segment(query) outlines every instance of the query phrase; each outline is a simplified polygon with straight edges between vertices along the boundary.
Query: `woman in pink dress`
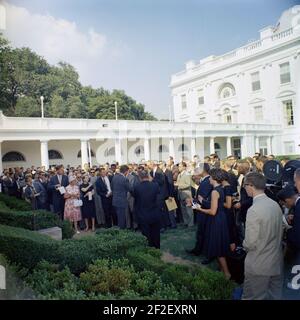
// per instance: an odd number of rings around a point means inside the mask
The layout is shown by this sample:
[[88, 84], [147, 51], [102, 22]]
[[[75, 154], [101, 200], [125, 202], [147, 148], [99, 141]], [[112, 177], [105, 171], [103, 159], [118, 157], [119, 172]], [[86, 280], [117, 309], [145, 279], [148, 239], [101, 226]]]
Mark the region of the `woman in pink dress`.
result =
[[75, 206], [75, 202], [80, 199], [80, 192], [79, 188], [77, 184], [77, 181], [75, 176], [69, 176], [69, 184], [66, 188], [66, 193], [65, 191], [64, 198], [66, 199], [65, 204], [64, 215], [64, 219], [68, 220], [74, 223], [74, 227], [76, 234], [80, 233], [78, 229], [78, 221], [82, 220], [80, 206]]

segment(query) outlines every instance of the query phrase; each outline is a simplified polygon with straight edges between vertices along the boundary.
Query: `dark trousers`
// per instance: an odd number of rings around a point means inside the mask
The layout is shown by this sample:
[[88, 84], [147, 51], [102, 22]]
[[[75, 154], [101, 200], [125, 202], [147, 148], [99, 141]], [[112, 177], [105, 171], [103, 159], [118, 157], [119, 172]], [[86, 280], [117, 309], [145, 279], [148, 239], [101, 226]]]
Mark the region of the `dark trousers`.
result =
[[171, 228], [175, 228], [177, 227], [176, 218], [176, 210], [171, 210], [173, 211], [168, 211], [169, 218], [170, 222], [170, 226]]
[[112, 199], [110, 196], [109, 198], [105, 197], [101, 197], [102, 207], [104, 212], [105, 218], [105, 227], [110, 228], [112, 225]]
[[193, 249], [197, 254], [201, 254], [201, 253], [203, 249], [204, 240], [206, 223], [206, 216], [203, 214], [198, 214], [197, 219], [197, 226], [196, 237], [196, 241], [195, 248]]
[[125, 229], [126, 227], [126, 208], [118, 207], [114, 207], [116, 211], [118, 222], [118, 227], [121, 229]]
[[161, 224], [160, 221], [156, 221], [158, 222], [150, 223], [142, 223], [140, 224], [140, 228], [142, 232], [143, 235], [147, 237], [148, 242], [149, 246], [154, 247], [159, 249], [160, 247], [160, 228]]

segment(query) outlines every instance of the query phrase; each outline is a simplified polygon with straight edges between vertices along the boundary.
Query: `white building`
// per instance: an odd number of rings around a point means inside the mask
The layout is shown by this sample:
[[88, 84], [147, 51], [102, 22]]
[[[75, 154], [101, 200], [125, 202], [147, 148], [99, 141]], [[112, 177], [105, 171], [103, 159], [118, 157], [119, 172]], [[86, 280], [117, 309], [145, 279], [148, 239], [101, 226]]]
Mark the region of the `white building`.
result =
[[[250, 136], [248, 141], [250, 149], [255, 145], [256, 151], [260, 150], [264, 153], [287, 154], [300, 154], [300, 5], [283, 12], [275, 28], [271, 25], [260, 30], [260, 39], [220, 56], [210, 56], [199, 61], [187, 61], [185, 70], [173, 75], [170, 84], [172, 95], [175, 121], [211, 123], [250, 124], [271, 124], [280, 126], [280, 130], [274, 135], [270, 132], [269, 136], [260, 136], [259, 132], [255, 135], [257, 140], [255, 144], [255, 136]], [[225, 139], [217, 139], [220, 152], [226, 148]], [[239, 142], [235, 139], [232, 143], [238, 146]], [[267, 142], [270, 136], [274, 142]]]
[[116, 160], [121, 163], [166, 159], [171, 155], [178, 161], [183, 157], [191, 158], [197, 153], [200, 157], [216, 152], [222, 157], [233, 154], [243, 157], [250, 156], [259, 151], [265, 154], [300, 154], [300, 6], [296, 6], [283, 13], [276, 27], [267, 27], [260, 31], [260, 39], [221, 56], [210, 56], [197, 63], [193, 61], [187, 62], [185, 70], [172, 76], [170, 85], [172, 93], [174, 113], [174, 121], [145, 121], [33, 118], [6, 117], [0, 111], [0, 169], [10, 167], [21, 166], [28, 167], [32, 165], [48, 167], [55, 164], [74, 165], [89, 163], [100, 164]]

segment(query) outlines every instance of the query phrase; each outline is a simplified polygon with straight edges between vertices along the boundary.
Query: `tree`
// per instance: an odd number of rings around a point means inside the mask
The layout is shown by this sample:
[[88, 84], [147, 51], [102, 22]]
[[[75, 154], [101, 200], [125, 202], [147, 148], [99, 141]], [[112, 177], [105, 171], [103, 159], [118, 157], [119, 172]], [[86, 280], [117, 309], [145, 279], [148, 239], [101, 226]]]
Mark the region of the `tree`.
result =
[[35, 98], [31, 97], [29, 97], [23, 96], [25, 97], [20, 97], [17, 102], [17, 104], [15, 110], [15, 116], [26, 117], [40, 117], [41, 115], [41, 110], [40, 106], [38, 102]]
[[50, 66], [45, 59], [32, 51], [28, 48], [11, 48], [7, 40], [0, 33], [0, 106], [4, 113], [9, 116], [40, 116], [40, 96], [44, 97], [45, 116], [58, 117], [110, 119], [115, 119], [115, 107], [114, 102], [117, 101], [118, 105], [118, 119], [150, 120], [156, 120], [153, 115], [145, 111], [144, 105], [137, 102], [122, 90], [114, 90], [111, 92], [102, 88], [95, 89], [90, 86], [82, 86], [79, 80], [79, 76], [75, 68], [71, 65], [65, 62], [59, 62], [57, 66]]

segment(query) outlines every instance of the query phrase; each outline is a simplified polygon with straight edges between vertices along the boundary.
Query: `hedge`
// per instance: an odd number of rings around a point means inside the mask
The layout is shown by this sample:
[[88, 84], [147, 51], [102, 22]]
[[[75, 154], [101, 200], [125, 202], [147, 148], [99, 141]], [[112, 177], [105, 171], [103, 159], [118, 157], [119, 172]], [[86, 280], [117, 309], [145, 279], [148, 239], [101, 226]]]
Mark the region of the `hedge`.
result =
[[86, 269], [87, 265], [99, 258], [109, 258], [116, 259], [126, 256], [129, 249], [134, 247], [142, 249], [146, 247], [146, 240], [142, 235], [128, 231], [112, 230], [104, 230], [96, 236], [91, 235], [80, 239], [70, 239], [59, 241], [54, 240], [47, 236], [26, 229], [0, 225], [0, 250], [13, 262], [19, 263], [20, 265], [29, 269], [33, 269], [39, 261], [44, 260], [58, 264], [61, 266], [68, 266], [73, 273], [78, 274]]
[[7, 194], [1, 193], [0, 194], [0, 201], [1, 201], [6, 204], [5, 205], [11, 209], [26, 211], [31, 210], [31, 205], [27, 202], [25, 200], [19, 199], [15, 197], [6, 195]]
[[57, 241], [33, 231], [8, 226], [0, 225], [0, 250], [10, 261], [18, 264], [23, 268], [29, 269], [23, 275], [24, 280], [45, 299], [187, 299], [230, 299], [234, 284], [226, 279], [222, 273], [203, 268], [178, 265], [162, 262], [160, 250], [148, 247], [145, 237], [140, 234], [125, 230], [113, 229], [105, 229], [97, 232], [95, 236], [88, 236], [78, 239]]
[[74, 231], [70, 222], [65, 220], [61, 221], [55, 214], [45, 210], [40, 210], [20, 211], [11, 208], [5, 203], [0, 202], [0, 224], [3, 224], [15, 227], [18, 227], [31, 230], [37, 230], [57, 226], [62, 229], [62, 235], [63, 239], [69, 239], [74, 235]]
[[59, 241], [56, 241], [45, 235], [40, 234], [32, 231], [21, 228], [17, 228], [3, 225], [0, 225], [0, 249], [3, 254], [11, 261], [19, 264], [29, 269], [34, 267], [37, 263], [43, 259], [50, 261], [55, 261], [56, 255], [59, 248]]

